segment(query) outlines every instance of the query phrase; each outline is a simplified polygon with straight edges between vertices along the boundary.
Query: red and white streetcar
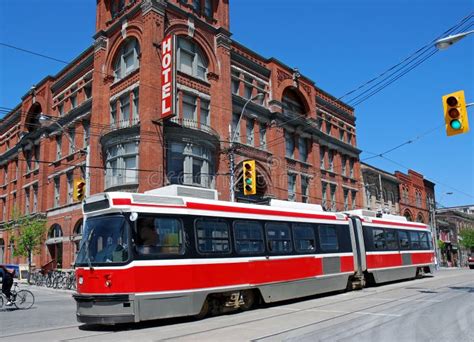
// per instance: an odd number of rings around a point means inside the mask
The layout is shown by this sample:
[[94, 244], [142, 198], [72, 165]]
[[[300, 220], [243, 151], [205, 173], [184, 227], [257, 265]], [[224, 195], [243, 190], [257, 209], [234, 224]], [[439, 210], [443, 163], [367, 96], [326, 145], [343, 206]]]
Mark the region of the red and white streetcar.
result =
[[380, 283], [414, 277], [420, 273], [432, 273], [434, 268], [434, 251], [429, 227], [423, 224], [406, 221], [404, 217], [389, 215], [378, 215], [374, 212], [360, 210], [341, 213], [326, 212], [318, 205], [272, 200], [267, 206], [217, 201], [217, 191], [177, 186], [170, 186], [141, 194], [117, 192], [98, 194], [86, 199], [83, 204], [85, 224], [81, 248], [76, 261], [77, 291], [77, 321], [88, 323], [109, 324], [191, 315], [202, 317], [211, 312], [215, 313], [238, 309], [246, 310], [258, 301], [273, 302], [327, 292], [364, 287], [367, 282]]

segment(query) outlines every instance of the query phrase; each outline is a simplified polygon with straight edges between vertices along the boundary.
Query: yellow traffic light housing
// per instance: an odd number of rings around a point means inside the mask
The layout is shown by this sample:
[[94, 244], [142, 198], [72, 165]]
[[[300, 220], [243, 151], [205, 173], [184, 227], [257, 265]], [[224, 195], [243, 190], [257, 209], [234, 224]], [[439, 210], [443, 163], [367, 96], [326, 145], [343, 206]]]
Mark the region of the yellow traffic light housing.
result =
[[444, 115], [447, 135], [451, 136], [468, 132], [469, 131], [468, 114], [467, 116], [466, 103], [464, 93], [462, 90], [449, 94], [442, 96], [443, 101]]
[[256, 173], [255, 160], [248, 160], [243, 162], [243, 183], [244, 195], [255, 195], [256, 193]]
[[86, 183], [84, 179], [80, 178], [74, 180], [73, 197], [74, 200], [77, 201], [81, 201], [85, 198], [86, 192]]

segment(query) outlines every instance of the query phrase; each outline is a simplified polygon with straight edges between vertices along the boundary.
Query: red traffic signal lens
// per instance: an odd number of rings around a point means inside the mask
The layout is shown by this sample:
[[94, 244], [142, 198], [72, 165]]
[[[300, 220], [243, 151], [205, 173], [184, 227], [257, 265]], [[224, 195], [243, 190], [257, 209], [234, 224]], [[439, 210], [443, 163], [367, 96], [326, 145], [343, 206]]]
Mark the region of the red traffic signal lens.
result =
[[456, 97], [455, 96], [451, 96], [449, 97], [448, 97], [446, 101], [447, 105], [453, 107], [453, 106], [457, 106], [458, 105], [458, 101]]
[[253, 167], [248, 163], [244, 163], [244, 167], [248, 170], [249, 170]]
[[459, 117], [460, 115], [460, 114], [459, 110], [455, 108], [451, 108], [450, 110], [449, 108], [448, 114], [450, 117], [454, 119]]

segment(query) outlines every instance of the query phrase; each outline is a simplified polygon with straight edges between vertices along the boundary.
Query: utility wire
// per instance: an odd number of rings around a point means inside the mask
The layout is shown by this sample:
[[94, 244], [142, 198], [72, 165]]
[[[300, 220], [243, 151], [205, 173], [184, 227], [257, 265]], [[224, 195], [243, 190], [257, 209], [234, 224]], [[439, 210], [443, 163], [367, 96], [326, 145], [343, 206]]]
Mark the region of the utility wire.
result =
[[[458, 23], [450, 28], [434, 39], [408, 56], [398, 63], [383, 72], [375, 77], [369, 80], [352, 90], [342, 95], [342, 96], [337, 99], [341, 100], [346, 97], [353, 94], [369, 85], [379, 79], [385, 77], [382, 81], [380, 81], [374, 86], [373, 86], [367, 90], [362, 91], [359, 95], [347, 101], [348, 103], [352, 102], [357, 98], [363, 96], [371, 89], [378, 84], [382, 83], [416, 59], [432, 48], [434, 48], [434, 44], [438, 39], [442, 38], [458, 29], [473, 17], [474, 13], [470, 13], [465, 17]], [[407, 64], [404, 66], [402, 65]], [[385, 75], [390, 74], [387, 76]]]
[[[363, 98], [357, 101], [355, 105], [359, 104], [383, 89], [432, 56], [437, 51], [435, 51], [417, 63], [394, 78], [393, 78]], [[340, 99], [351, 94], [376, 80], [377, 79], [386, 74], [418, 54], [431, 44], [432, 45], [438, 38], [437, 38], [414, 53], [399, 63], [378, 76], [368, 81], [364, 84], [356, 89], [345, 94], [338, 99]], [[0, 45], [15, 49], [38, 56], [60, 62], [66, 64], [70, 63], [56, 58], [55, 58], [17, 47], [4, 43], [0, 43]], [[462, 25], [474, 15], [471, 13], [462, 20], [461, 22], [445, 32], [442, 36], [454, 30]], [[261, 145], [257, 148], [265, 146], [266, 148], [275, 146], [280, 139], [284, 139], [284, 136], [283, 136]], [[385, 154], [397, 149], [414, 141], [410, 141], [410, 140], [376, 156], [368, 158], [381, 157]], [[291, 121], [296, 120], [300, 118], [296, 118], [285, 121], [276, 127], [281, 127], [288, 124]], [[390, 75], [389, 77], [401, 71], [400, 69]], [[95, 70], [92, 71], [108, 75], [106, 73]], [[355, 100], [362, 95], [359, 95], [349, 101]], [[375, 87], [373, 86], [364, 92], [367, 92]], [[417, 136], [415, 140], [419, 140], [420, 136]], [[148, 86], [145, 83], [140, 85]], [[220, 141], [224, 143], [229, 141]], [[468, 27], [472, 27], [471, 23]], [[157, 89], [155, 86], [151, 88]], [[381, 83], [380, 81], [375, 86]], [[5, 107], [0, 107], [1, 108], [7, 108]]]

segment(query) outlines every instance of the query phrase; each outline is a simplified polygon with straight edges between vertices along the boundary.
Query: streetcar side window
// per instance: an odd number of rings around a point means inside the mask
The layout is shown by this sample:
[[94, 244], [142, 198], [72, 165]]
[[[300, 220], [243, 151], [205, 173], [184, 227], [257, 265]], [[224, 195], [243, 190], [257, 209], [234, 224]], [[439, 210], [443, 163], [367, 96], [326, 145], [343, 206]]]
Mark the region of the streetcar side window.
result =
[[271, 222], [266, 224], [265, 229], [266, 227], [267, 246], [270, 253], [276, 254], [287, 253], [292, 251], [292, 247], [290, 229], [289, 224], [280, 222]]
[[385, 250], [386, 248], [386, 243], [384, 234], [384, 230], [379, 228], [372, 228], [372, 234], [373, 246], [374, 250]]
[[418, 232], [414, 231], [410, 231], [411, 248], [414, 249], [420, 249], [420, 238]]
[[336, 227], [329, 225], [319, 225], [318, 229], [319, 233], [319, 237], [320, 247], [322, 252], [333, 252], [338, 251], [339, 247], [339, 246]]
[[195, 226], [197, 241], [198, 252], [203, 253], [223, 253], [227, 254], [231, 252], [230, 245], [230, 230], [227, 222], [219, 219], [204, 218], [195, 220]]
[[308, 224], [298, 224], [300, 223], [292, 225], [293, 232], [293, 236], [295, 248], [296, 251], [302, 253], [314, 253], [316, 246], [316, 242], [314, 230], [312, 225]]
[[420, 248], [423, 249], [429, 249], [429, 243], [428, 234], [425, 232], [421, 232], [419, 233], [420, 239]]
[[263, 253], [265, 248], [264, 247], [264, 243], [263, 228], [261, 223], [257, 221], [250, 221], [236, 220], [234, 223], [235, 251], [240, 254], [259, 253]]
[[390, 250], [397, 250], [399, 249], [396, 232], [394, 229], [385, 229], [385, 234], [387, 249]]
[[400, 249], [405, 250], [410, 249], [410, 242], [408, 236], [408, 232], [404, 231], [398, 231], [398, 235], [400, 247]]
[[183, 226], [181, 220], [171, 217], [163, 217], [148, 216], [144, 217], [140, 217], [137, 221], [137, 236], [136, 243], [138, 253], [142, 255], [171, 255], [184, 253], [184, 237]]

